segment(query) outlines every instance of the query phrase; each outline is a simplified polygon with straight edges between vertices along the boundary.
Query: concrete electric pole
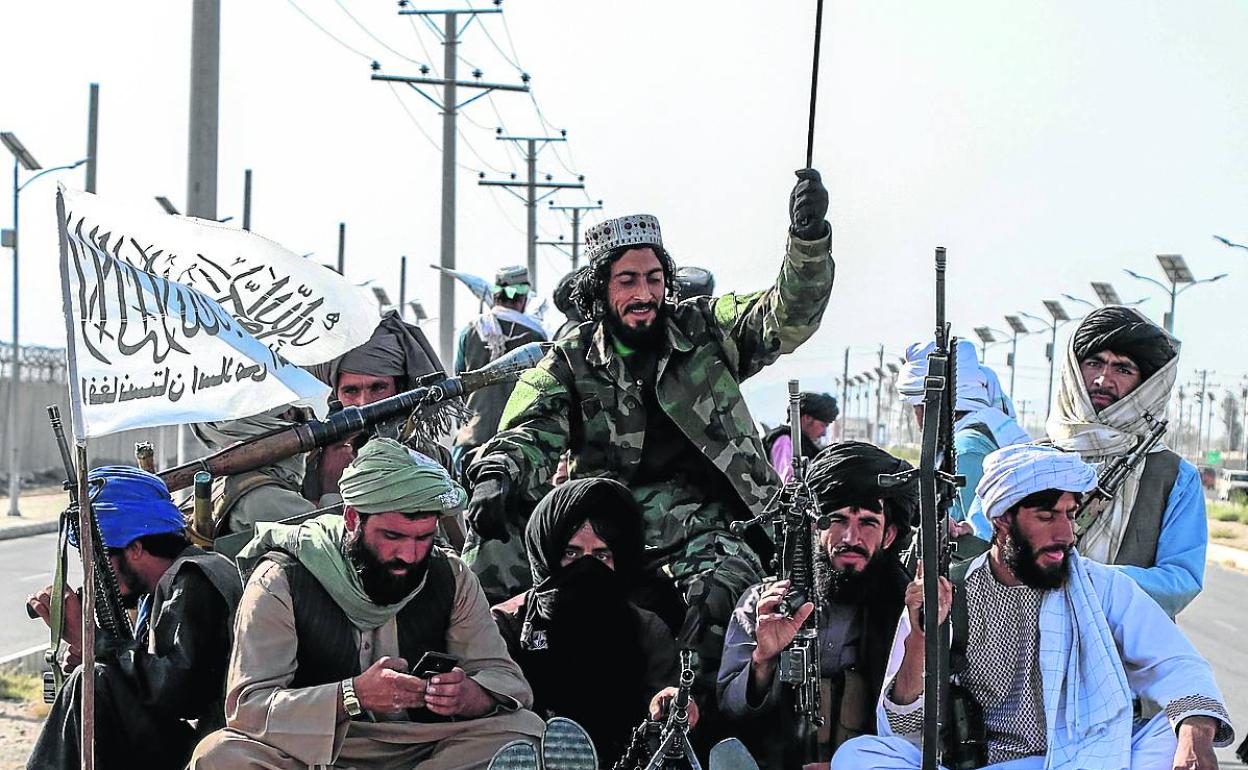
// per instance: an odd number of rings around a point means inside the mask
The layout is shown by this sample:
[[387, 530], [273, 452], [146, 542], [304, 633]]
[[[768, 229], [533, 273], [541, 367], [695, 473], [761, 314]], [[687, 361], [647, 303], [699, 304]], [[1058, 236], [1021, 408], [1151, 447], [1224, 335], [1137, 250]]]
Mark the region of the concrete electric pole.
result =
[[[500, 13], [502, 8], [490, 8], [455, 10], [422, 10], [403, 7], [398, 14], [421, 17], [441, 37], [444, 47], [443, 78], [428, 78], [428, 65], [421, 68], [422, 76], [413, 77], [372, 74], [372, 80], [405, 83], [440, 109], [443, 117], [442, 162], [441, 266], [450, 270], [456, 269], [455, 241], [456, 161], [457, 136], [456, 121], [459, 109], [493, 91], [528, 92], [528, 75], [522, 75], [522, 85], [480, 82], [481, 71], [474, 71], [474, 80], [458, 80], [458, 47], [463, 33], [478, 15]], [[442, 272], [439, 290], [439, 354], [448, 362], [453, 354], [455, 331], [454, 296], [454, 280], [450, 274]], [[440, 100], [422, 90], [421, 86], [443, 86], [442, 96]], [[463, 102], [459, 101], [458, 88], [475, 89], [480, 92]], [[428, 18], [443, 15], [444, 23], [441, 32]], [[468, 18], [461, 26], [460, 16]]]
[[536, 245], [547, 245], [554, 246], [563, 250], [570, 246], [570, 256], [572, 264], [572, 270], [576, 270], [579, 266], [579, 258], [580, 248], [583, 244], [580, 239], [581, 224], [583, 212], [602, 209], [602, 201], [598, 200], [596, 204], [575, 206], [557, 206], [552, 203], [550, 207], [551, 211], [571, 211], [572, 238], [570, 243], [563, 241], [561, 236], [559, 241], [538, 241]]
[[[534, 286], [538, 285], [536, 258], [537, 236], [536, 217], [537, 203], [560, 189], [584, 189], [583, 176], [573, 183], [555, 182], [549, 174], [543, 182], [537, 181], [536, 160], [538, 152], [549, 143], [566, 141], [566, 132], [562, 132], [560, 137], [528, 137], [504, 135], [500, 134], [495, 138], [501, 141], [512, 141], [518, 146], [525, 159], [527, 172], [525, 180], [497, 181], [480, 179], [478, 185], [503, 187], [525, 203], [527, 212], [527, 243], [526, 256], [530, 279]], [[525, 188], [525, 194], [517, 193], [513, 188]], [[549, 191], [539, 196], [538, 189]]]

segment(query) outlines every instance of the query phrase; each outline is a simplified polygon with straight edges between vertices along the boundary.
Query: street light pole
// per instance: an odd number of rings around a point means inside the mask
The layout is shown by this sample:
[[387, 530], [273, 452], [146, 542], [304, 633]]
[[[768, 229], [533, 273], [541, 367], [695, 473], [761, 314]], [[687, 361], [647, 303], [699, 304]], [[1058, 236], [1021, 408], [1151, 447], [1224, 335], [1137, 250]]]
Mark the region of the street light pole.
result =
[[[13, 251], [12, 284], [12, 328], [10, 378], [7, 409], [8, 441], [10, 458], [9, 469], [9, 516], [20, 516], [20, 477], [21, 467], [20, 448], [21, 442], [16, 434], [18, 406], [18, 388], [20, 380], [20, 294], [19, 290], [20, 266], [19, 250], [20, 236], [20, 191], [40, 177], [53, 172], [76, 168], [85, 163], [87, 159], [80, 160], [72, 164], [43, 169], [13, 133], [3, 131], [0, 135], [0, 140], [14, 156], [13, 179], [13, 223], [11, 244]], [[24, 167], [27, 171], [38, 171], [22, 184], [19, 171]]]
[[1168, 285], [1148, 276], [1144, 276], [1129, 269], [1123, 270], [1131, 277], [1151, 283], [1170, 296], [1170, 309], [1164, 319], [1164, 329], [1173, 335], [1177, 296], [1197, 285], [1215, 282], [1227, 277], [1226, 273], [1203, 279], [1195, 279], [1190, 269], [1181, 255], [1173, 254], [1156, 255], [1168, 282]]

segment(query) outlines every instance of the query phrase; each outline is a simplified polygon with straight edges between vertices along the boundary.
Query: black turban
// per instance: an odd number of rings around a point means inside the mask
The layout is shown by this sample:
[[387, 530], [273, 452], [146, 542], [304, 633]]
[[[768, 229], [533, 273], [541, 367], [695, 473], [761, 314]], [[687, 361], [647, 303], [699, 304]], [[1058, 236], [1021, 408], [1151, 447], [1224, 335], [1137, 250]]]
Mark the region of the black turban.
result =
[[677, 301], [681, 301], [696, 297], [714, 295], [715, 281], [714, 276], [710, 271], [703, 268], [691, 266], [682, 266], [676, 269], [674, 279], [676, 286]]
[[581, 268], [565, 275], [558, 283], [553, 293], [553, 300], [556, 308], [570, 320], [579, 323], [585, 321], [573, 299], [573, 292], [581, 273], [586, 268]]
[[878, 481], [879, 474], [893, 474], [912, 469], [910, 464], [869, 443], [853, 441], [834, 443], [822, 451], [810, 462], [806, 478], [824, 514], [851, 505], [875, 510], [882, 499], [887, 523], [895, 525], [899, 532], [899, 541], [917, 519], [919, 494], [917, 477], [902, 485], [883, 486]]
[[809, 416], [826, 423], [833, 423], [839, 415], [839, 410], [836, 398], [826, 393], [805, 392], [801, 394], [800, 407], [800, 414]]
[[642, 513], [631, 492], [621, 483], [607, 478], [585, 478], [566, 482], [550, 491], [535, 507], [526, 526], [525, 543], [535, 587], [558, 572], [565, 547], [579, 528], [588, 520], [598, 535], [611, 549], [617, 573], [627, 581], [632, 579], [640, 572], [643, 548]]
[[396, 378], [397, 391], [401, 392], [416, 387], [421, 378], [434, 372], [444, 372], [443, 367], [437, 355], [420, 328], [402, 321], [396, 312], [391, 311], [384, 316], [368, 342], [346, 353], [332, 365], [329, 384], [336, 389], [339, 373], [346, 372], [382, 377], [391, 376]]
[[1121, 306], [1104, 306], [1092, 311], [1080, 324], [1073, 336], [1073, 349], [1076, 359], [1081, 362], [1090, 356], [1105, 350], [1130, 358], [1139, 369], [1143, 379], [1148, 378], [1177, 355], [1178, 349], [1172, 337], [1163, 329], [1150, 321], [1137, 310]]

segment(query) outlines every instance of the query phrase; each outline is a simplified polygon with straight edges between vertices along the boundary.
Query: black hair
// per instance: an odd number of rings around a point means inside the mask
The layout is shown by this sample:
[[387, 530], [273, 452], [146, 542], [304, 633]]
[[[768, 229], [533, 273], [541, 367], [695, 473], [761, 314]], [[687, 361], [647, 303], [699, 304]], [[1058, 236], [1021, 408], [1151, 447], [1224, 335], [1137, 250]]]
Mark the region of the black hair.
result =
[[670, 255], [662, 246], [650, 244], [635, 244], [616, 247], [592, 262], [588, 266], [577, 273], [575, 286], [572, 291], [571, 299], [580, 315], [587, 320], [599, 321], [606, 315], [606, 300], [612, 265], [628, 251], [641, 248], [651, 248], [657, 256], [663, 271], [665, 282], [665, 302], [674, 303], [676, 299], [675, 267]]
[[[1049, 489], [1035, 492], [1027, 496], [1006, 511], [1006, 513], [1016, 513], [1022, 508], [1036, 508], [1050, 510], [1054, 508], [1061, 497], [1067, 491], [1058, 489]], [[1077, 502], [1081, 502], [1083, 495], [1078, 492], [1072, 492]]]
[[[145, 535], [131, 541], [141, 543], [145, 551], [158, 558], [173, 559], [179, 556], [184, 549], [190, 544], [184, 532], [180, 531]], [[120, 555], [126, 549], [122, 548], [107, 548], [110, 555]]]

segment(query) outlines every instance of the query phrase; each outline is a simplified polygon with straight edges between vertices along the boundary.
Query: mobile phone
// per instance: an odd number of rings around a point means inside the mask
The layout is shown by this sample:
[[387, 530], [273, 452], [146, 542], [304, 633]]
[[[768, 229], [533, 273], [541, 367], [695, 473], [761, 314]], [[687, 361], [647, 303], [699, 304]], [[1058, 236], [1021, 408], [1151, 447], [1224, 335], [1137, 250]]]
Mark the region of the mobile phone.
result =
[[453, 655], [430, 651], [423, 654], [418, 663], [411, 669], [411, 673], [419, 678], [426, 679], [439, 674], [449, 673], [458, 663], [459, 659]]

